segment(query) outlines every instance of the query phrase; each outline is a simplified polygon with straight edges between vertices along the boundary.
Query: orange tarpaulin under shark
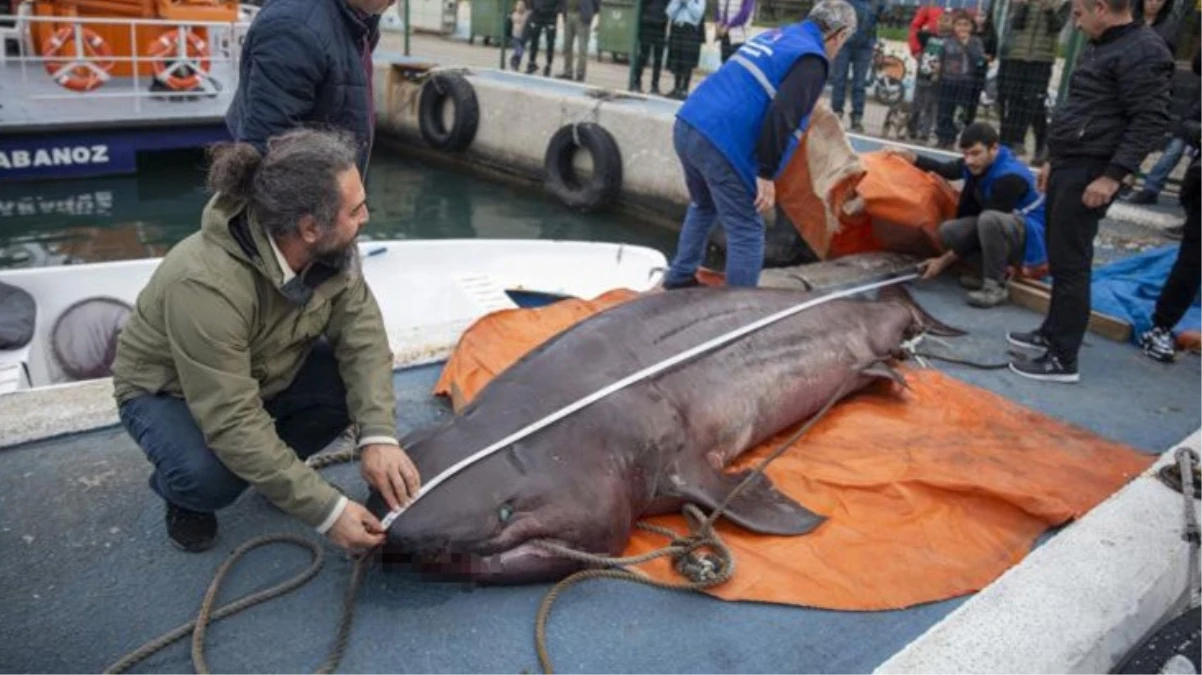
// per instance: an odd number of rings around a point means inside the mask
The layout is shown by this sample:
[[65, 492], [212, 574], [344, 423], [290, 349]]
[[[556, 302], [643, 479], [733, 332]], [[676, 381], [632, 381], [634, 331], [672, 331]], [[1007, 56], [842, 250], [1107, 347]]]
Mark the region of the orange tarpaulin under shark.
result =
[[[846, 610], [886, 610], [946, 599], [981, 589], [1023, 558], [1041, 532], [1079, 517], [1149, 466], [1155, 459], [935, 371], [902, 368], [909, 388], [874, 386], [841, 402], [765, 471], [778, 489], [829, 520], [805, 536], [786, 537], [755, 534], [720, 519], [716, 528], [737, 559], [734, 579], [706, 592], [728, 600], [760, 601]], [[450, 396], [457, 411], [473, 399], [491, 379], [546, 340], [595, 313], [637, 297], [634, 291], [614, 290], [590, 301], [570, 299], [537, 309], [504, 310], [483, 317], [466, 332], [442, 372], [434, 393]], [[730, 470], [753, 467], [791, 433], [792, 429], [744, 454]], [[639, 554], [667, 544], [661, 535], [635, 530], [624, 555]], [[668, 561], [661, 559], [640, 567], [656, 579], [680, 580]], [[681, 516], [663, 516], [648, 520], [684, 533], [688, 530]]]

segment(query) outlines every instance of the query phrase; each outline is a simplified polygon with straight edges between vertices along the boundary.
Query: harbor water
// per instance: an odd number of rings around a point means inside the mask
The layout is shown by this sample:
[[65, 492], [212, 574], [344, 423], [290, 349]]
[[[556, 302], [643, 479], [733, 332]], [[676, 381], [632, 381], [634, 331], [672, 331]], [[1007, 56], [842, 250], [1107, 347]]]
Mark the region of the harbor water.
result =
[[[141, 159], [137, 175], [98, 178], [0, 183], [0, 268], [73, 264], [157, 257], [198, 228], [203, 207], [210, 195], [205, 190], [205, 154], [200, 150], [153, 153]], [[580, 214], [565, 207], [540, 190], [500, 183], [430, 165], [385, 148], [373, 152], [367, 184], [370, 219], [361, 236], [363, 240], [474, 238], [503, 239], [555, 239], [628, 243], [656, 248], [670, 257], [677, 235], [667, 228], [617, 213]]]

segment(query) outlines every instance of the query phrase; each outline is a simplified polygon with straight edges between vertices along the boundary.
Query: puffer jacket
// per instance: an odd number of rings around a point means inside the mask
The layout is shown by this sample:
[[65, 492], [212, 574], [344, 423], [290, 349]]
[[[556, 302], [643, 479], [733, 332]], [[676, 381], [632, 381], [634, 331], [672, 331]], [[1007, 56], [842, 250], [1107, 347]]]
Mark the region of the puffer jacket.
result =
[[269, 0], [255, 18], [246, 35], [241, 56], [238, 87], [225, 118], [228, 129], [236, 140], [249, 142], [264, 150], [268, 138], [305, 123], [329, 125], [353, 132], [359, 142], [358, 165], [361, 174], [366, 175], [375, 124], [370, 76], [371, 54], [379, 40], [378, 17], [363, 16], [343, 0]]
[[1082, 52], [1071, 79], [1068, 98], [1057, 109], [1051, 121], [1048, 134], [1049, 159], [1053, 167], [1075, 159], [1085, 159], [1109, 163], [1105, 175], [1117, 180], [1137, 171], [1147, 154], [1160, 146], [1170, 123], [1170, 85], [1174, 65], [1165, 43], [1151, 28], [1134, 22], [1109, 29], [1098, 40], [1090, 42]]
[[338, 507], [341, 494], [295, 454], [279, 437], [263, 403], [288, 387], [322, 334], [329, 340], [343, 376], [351, 421], [358, 425], [360, 438], [377, 437], [396, 438], [391, 352], [378, 306], [358, 267], [330, 275], [331, 268], [314, 265], [286, 285], [265, 230], [247, 216], [242, 204], [218, 194], [205, 207], [201, 229], [170, 249], [137, 299], [135, 310], [121, 333], [113, 368], [117, 405], [143, 394], [165, 394], [184, 397], [210, 448], [233, 473], [254, 486], [281, 509], [316, 528]]

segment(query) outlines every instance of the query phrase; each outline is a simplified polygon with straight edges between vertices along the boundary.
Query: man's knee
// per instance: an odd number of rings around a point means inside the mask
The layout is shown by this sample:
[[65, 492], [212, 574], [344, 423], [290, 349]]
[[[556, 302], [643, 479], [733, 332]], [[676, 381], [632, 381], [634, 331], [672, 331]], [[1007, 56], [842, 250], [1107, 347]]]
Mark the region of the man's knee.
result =
[[247, 485], [226, 468], [206, 445], [203, 434], [192, 417], [185, 401], [176, 397], [144, 395], [121, 405], [120, 418], [125, 428], [156, 468], [150, 483], [160, 495], [179, 506], [199, 511], [214, 511], [232, 503]]

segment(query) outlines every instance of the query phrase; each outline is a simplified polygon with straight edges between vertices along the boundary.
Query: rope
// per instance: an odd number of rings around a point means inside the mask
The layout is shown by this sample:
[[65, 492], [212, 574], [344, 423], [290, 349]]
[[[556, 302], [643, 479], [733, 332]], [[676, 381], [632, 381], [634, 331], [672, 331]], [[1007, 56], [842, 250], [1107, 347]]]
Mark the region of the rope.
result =
[[1196, 608], [1202, 605], [1202, 580], [1200, 580], [1199, 549], [1202, 543], [1198, 520], [1194, 505], [1195, 478], [1193, 468], [1194, 454], [1188, 447], [1178, 447], [1175, 453], [1182, 479], [1181, 490], [1183, 497], [1185, 517], [1185, 525], [1183, 536], [1188, 545], [1189, 564], [1188, 581], [1188, 596], [1190, 609]]
[[916, 356], [928, 359], [941, 361], [954, 364], [966, 366], [983, 370], [990, 370], [1007, 369], [1009, 366], [1008, 362], [990, 363], [983, 363], [951, 357], [938, 355], [927, 352], [913, 351], [912, 353]]
[[[567, 577], [554, 586], [543, 599], [536, 617], [535, 640], [540, 665], [547, 674], [554, 672], [546, 645], [546, 625], [554, 602], [568, 587], [589, 579], [606, 578], [629, 581], [655, 587], [680, 591], [699, 591], [725, 583], [733, 576], [735, 567], [734, 555], [713, 529], [713, 524], [747, 485], [759, 478], [768, 465], [795, 443], [834, 406], [850, 388], [855, 379], [849, 379], [828, 399], [821, 409], [758, 464], [725, 498], [706, 518], [694, 504], [686, 504], [682, 510], [692, 534], [680, 539], [672, 530], [645, 523], [637, 523], [640, 528], [672, 538], [668, 546], [637, 556], [619, 558], [578, 551], [550, 541], [536, 540], [531, 543], [564, 557], [593, 565], [622, 568], [670, 555], [676, 559], [675, 570], [688, 582], [669, 582], [653, 579], [636, 570], [620, 569], [591, 569], [579, 571]], [[696, 552], [703, 548], [710, 548], [714, 555], [703, 557]]]
[[[278, 534], [252, 538], [235, 549], [220, 566], [207, 590], [196, 618], [146, 643], [107, 668], [104, 673], [122, 673], [138, 663], [192, 633], [192, 662], [197, 673], [206, 674], [210, 673], [204, 654], [204, 639], [209, 624], [290, 592], [304, 585], [318, 573], [324, 564], [324, 552], [320, 544], [308, 538], [294, 535]], [[269, 588], [252, 593], [214, 610], [213, 605], [222, 582], [237, 562], [251, 550], [273, 543], [287, 543], [306, 549], [312, 554], [312, 562], [307, 568], [290, 579]], [[342, 614], [334, 642], [326, 658], [315, 672], [322, 674], [333, 673], [345, 652], [353, 619], [354, 603], [371, 554], [370, 550], [357, 558], [344, 597]], [[310, 458], [309, 465], [319, 468], [354, 459], [353, 448]]]

